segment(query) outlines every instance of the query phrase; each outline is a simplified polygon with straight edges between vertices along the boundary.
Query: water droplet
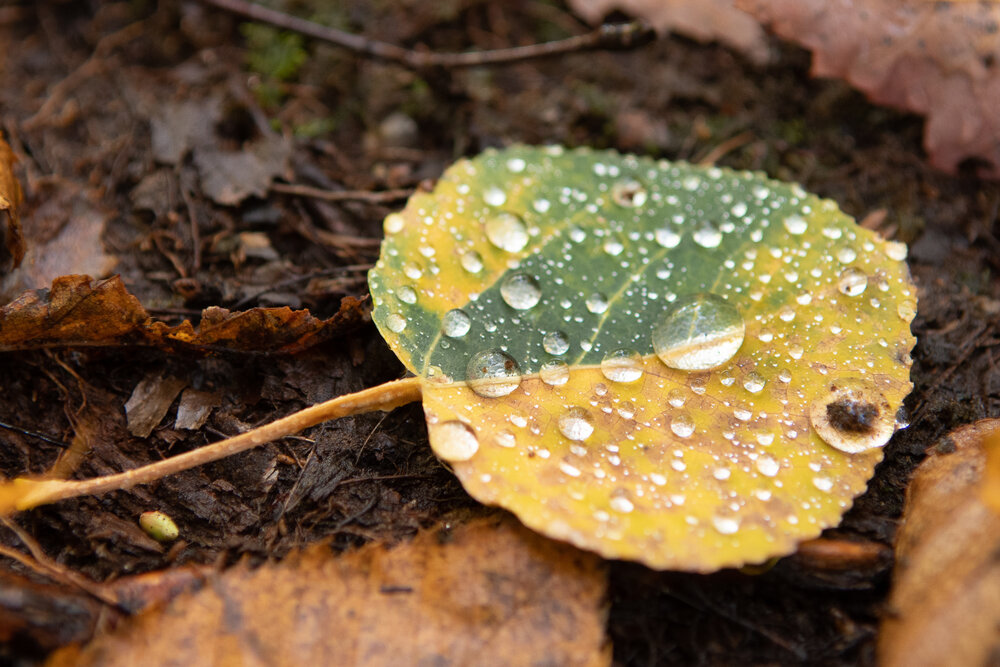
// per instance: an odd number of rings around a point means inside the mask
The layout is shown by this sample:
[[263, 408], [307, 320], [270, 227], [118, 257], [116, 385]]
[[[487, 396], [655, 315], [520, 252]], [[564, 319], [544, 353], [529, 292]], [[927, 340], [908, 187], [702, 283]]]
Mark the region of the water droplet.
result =
[[604, 252], [611, 256], [618, 256], [623, 252], [624, 246], [618, 239], [608, 239], [603, 245]]
[[891, 409], [887, 399], [871, 384], [863, 380], [850, 378], [833, 380], [826, 388], [823, 395], [813, 402], [809, 414], [811, 424], [817, 433], [826, 443], [839, 450], [849, 453], [857, 453], [884, 446], [895, 431], [895, 412]]
[[751, 371], [744, 376], [743, 385], [748, 392], [756, 394], [763, 390], [766, 383], [765, 379], [756, 372], [755, 371]]
[[714, 226], [706, 222], [699, 228], [693, 232], [692, 239], [699, 245], [707, 249], [715, 248], [719, 246], [722, 240], [722, 232]]
[[672, 417], [670, 427], [672, 432], [679, 437], [686, 438], [693, 434], [695, 428], [695, 424], [689, 414], [681, 412]]
[[583, 408], [579, 407], [572, 407], [558, 418], [558, 427], [561, 433], [570, 440], [579, 442], [584, 441], [590, 437], [594, 431], [593, 419], [589, 412]]
[[402, 302], [408, 304], [414, 304], [417, 300], [417, 295], [414, 289], [408, 286], [402, 286], [396, 292], [397, 298]]
[[405, 220], [399, 213], [392, 213], [385, 218], [383, 223], [384, 231], [387, 235], [390, 235], [398, 233], [402, 231], [405, 225]]
[[786, 229], [790, 234], [797, 235], [802, 235], [808, 228], [808, 222], [800, 216], [796, 215], [792, 215], [785, 218], [783, 222]]
[[487, 189], [484, 194], [484, 201], [488, 204], [496, 207], [501, 206], [507, 201], [506, 193], [498, 187], [494, 186]]
[[533, 202], [532, 206], [537, 213], [544, 214], [549, 210], [551, 206], [551, 202], [547, 199], [538, 199]]
[[401, 333], [406, 327], [406, 319], [397, 313], [391, 313], [385, 317], [386, 326], [390, 329], [389, 330], [395, 333]]
[[543, 347], [547, 353], [557, 356], [565, 354], [570, 349], [570, 343], [567, 335], [559, 330], [554, 332], [550, 332], [543, 337]]
[[686, 398], [685, 394], [680, 389], [673, 389], [668, 394], [667, 398], [668, 402], [672, 407], [679, 408], [685, 404]]
[[681, 238], [680, 234], [679, 234], [669, 227], [655, 229], [654, 236], [657, 243], [664, 248], [673, 248], [680, 244]]
[[911, 303], [905, 301], [900, 303], [897, 309], [898, 316], [903, 320], [908, 321], [912, 321], [916, 314], [915, 306]]
[[520, 368], [514, 359], [500, 349], [488, 349], [475, 354], [470, 360], [467, 367], [466, 378], [471, 389], [479, 395], [488, 398], [493, 398], [505, 396], [517, 389], [521, 381]]
[[606, 378], [615, 382], [628, 383], [636, 381], [641, 378], [644, 372], [644, 367], [642, 358], [637, 351], [626, 349], [618, 349], [608, 353], [601, 362], [601, 371]]
[[730, 478], [732, 472], [727, 468], [721, 467], [714, 470], [713, 477], [717, 480], [722, 481]]
[[453, 309], [445, 313], [442, 319], [442, 331], [444, 335], [453, 338], [460, 338], [466, 335], [469, 331], [471, 327], [471, 320], [467, 314], [460, 309]]
[[613, 201], [620, 206], [631, 207], [641, 207], [647, 200], [647, 193], [642, 184], [633, 179], [625, 179], [615, 183], [612, 187], [611, 193]]
[[839, 261], [845, 264], [853, 262], [857, 257], [857, 253], [853, 248], [849, 247], [845, 247], [840, 249], [837, 253], [837, 257]]
[[773, 477], [777, 475], [780, 469], [780, 465], [777, 460], [770, 456], [766, 455], [758, 458], [756, 462], [756, 467], [761, 474], [768, 477]]
[[565, 384], [569, 379], [570, 374], [569, 367], [564, 361], [558, 360], [550, 360], [542, 365], [539, 370], [539, 376], [542, 381], [551, 386], [560, 386]]
[[623, 495], [617, 495], [610, 498], [609, 503], [610, 508], [615, 511], [621, 513], [631, 513], [634, 509], [634, 505], [632, 501]]
[[602, 314], [608, 309], [609, 305], [606, 297], [600, 293], [593, 293], [586, 300], [585, 304], [589, 312], [596, 314]]
[[795, 317], [795, 310], [789, 306], [783, 306], [779, 311], [779, 317], [782, 321], [787, 322], [792, 321]]
[[497, 248], [510, 252], [519, 252], [527, 245], [529, 237], [525, 223], [516, 215], [507, 212], [503, 212], [490, 217], [485, 224], [485, 232], [488, 239]]
[[818, 477], [814, 477], [812, 481], [814, 486], [821, 491], [828, 492], [832, 490], [833, 486], [833, 481], [829, 478], [816, 476]]
[[740, 523], [738, 519], [729, 517], [719, 517], [717, 516], [712, 518], [713, 527], [720, 533], [724, 535], [731, 535], [736, 533], [739, 529]]
[[618, 406], [617, 411], [620, 416], [625, 419], [632, 419], [635, 415], [636, 410], [635, 405], [631, 402], [624, 402]]
[[477, 452], [479, 448], [479, 442], [473, 429], [465, 423], [455, 420], [431, 426], [430, 431], [431, 439], [435, 453], [444, 460], [453, 462], [466, 461], [472, 458]]
[[778, 377], [779, 381], [785, 383], [789, 383], [792, 378], [792, 374], [787, 369], [783, 369], [779, 372]]
[[908, 252], [906, 244], [900, 242], [888, 241], [885, 247], [885, 254], [891, 259], [899, 261], [905, 260]]
[[860, 270], [854, 267], [848, 267], [840, 274], [837, 285], [840, 292], [847, 296], [858, 296], [864, 292], [868, 283], [868, 278], [866, 274]]
[[734, 204], [730, 210], [732, 215], [738, 218], [742, 217], [747, 214], [748, 209], [748, 205], [744, 202], [739, 202]]
[[483, 261], [481, 255], [476, 251], [470, 250], [461, 255], [460, 263], [463, 269], [470, 273], [475, 274], [480, 272], [483, 268]]
[[525, 160], [518, 158], [512, 158], [506, 161], [506, 165], [509, 170], [514, 173], [519, 173], [525, 170], [526, 164]]
[[743, 343], [745, 332], [745, 323], [738, 309], [717, 295], [709, 294], [697, 294], [677, 299], [668, 309], [652, 334], [653, 350], [668, 367], [683, 370], [705, 370], [721, 365], [733, 357]]
[[498, 432], [495, 436], [495, 442], [498, 446], [506, 448], [513, 448], [516, 444], [516, 436], [511, 430], [505, 430]]
[[500, 291], [503, 300], [511, 307], [518, 310], [528, 310], [535, 306], [541, 298], [541, 290], [536, 280], [531, 276], [522, 272], [518, 272], [508, 275], [501, 284]]

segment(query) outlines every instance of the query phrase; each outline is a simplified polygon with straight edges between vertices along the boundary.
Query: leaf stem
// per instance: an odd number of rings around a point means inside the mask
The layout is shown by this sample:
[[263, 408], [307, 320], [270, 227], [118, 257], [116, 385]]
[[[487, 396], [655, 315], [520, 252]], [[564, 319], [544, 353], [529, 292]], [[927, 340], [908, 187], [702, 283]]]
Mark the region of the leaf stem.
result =
[[12, 483], [14, 497], [7, 502], [0, 496], [0, 515], [5, 511], [29, 509], [36, 506], [83, 495], [94, 495], [152, 482], [169, 475], [230, 456], [295, 433], [322, 422], [342, 417], [380, 410], [389, 410], [421, 399], [421, 378], [413, 377], [387, 383], [320, 403], [249, 431], [177, 456], [121, 473], [85, 480], [41, 480], [15, 479]]

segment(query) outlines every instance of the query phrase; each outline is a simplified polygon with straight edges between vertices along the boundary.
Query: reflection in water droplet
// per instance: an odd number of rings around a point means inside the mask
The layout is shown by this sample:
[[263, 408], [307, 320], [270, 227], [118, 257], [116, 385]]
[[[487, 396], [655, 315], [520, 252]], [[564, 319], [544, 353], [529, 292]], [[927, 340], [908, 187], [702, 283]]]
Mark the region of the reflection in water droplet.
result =
[[620, 206], [631, 207], [638, 207], [643, 205], [647, 200], [647, 193], [644, 187], [637, 181], [633, 179], [624, 179], [613, 184], [611, 193], [613, 201]]
[[479, 395], [488, 398], [494, 398], [508, 395], [519, 387], [521, 379], [520, 368], [514, 359], [501, 350], [497, 349], [488, 349], [478, 353], [471, 358], [467, 366], [466, 379], [471, 389]]
[[746, 390], [751, 393], [758, 393], [763, 390], [766, 382], [757, 372], [751, 371], [744, 376], [743, 385]]
[[849, 453], [857, 453], [884, 446], [896, 429], [896, 417], [886, 398], [869, 382], [854, 378], [833, 380], [825, 389], [824, 393], [812, 403], [809, 414], [810, 422], [816, 432], [826, 443], [839, 450]]
[[539, 370], [539, 376], [542, 381], [551, 386], [560, 386], [565, 384], [569, 379], [570, 374], [569, 367], [564, 361], [558, 360], [551, 360], [543, 364]]
[[386, 217], [383, 224], [384, 230], [387, 235], [396, 234], [403, 230], [405, 223], [404, 217], [397, 213], [392, 213]]
[[460, 261], [463, 269], [470, 273], [475, 274], [481, 271], [483, 267], [483, 261], [481, 255], [476, 251], [470, 250], [461, 255]]
[[518, 310], [528, 310], [535, 306], [541, 298], [541, 290], [536, 280], [531, 276], [522, 272], [518, 272], [509, 275], [504, 279], [500, 287], [500, 292], [503, 300], [511, 307]]
[[559, 356], [565, 354], [569, 349], [570, 345], [569, 340], [565, 333], [557, 331], [547, 333], [543, 338], [543, 347], [548, 354]]
[[593, 293], [586, 301], [586, 307], [591, 313], [598, 314], [602, 314], [607, 310], [609, 305], [606, 297], [602, 294], [598, 293]]
[[742, 345], [745, 333], [745, 323], [738, 309], [719, 296], [705, 293], [693, 295], [677, 299], [668, 309], [659, 323], [654, 328], [652, 335], [653, 350], [668, 367], [683, 370], [705, 370], [721, 365], [733, 357]]
[[471, 327], [471, 320], [467, 314], [460, 309], [452, 309], [446, 313], [442, 319], [442, 331], [444, 335], [453, 338], [460, 338], [466, 335]]
[[570, 409], [558, 418], [558, 427], [561, 433], [567, 438], [574, 441], [583, 441], [589, 438], [593, 434], [594, 430], [593, 418], [588, 411], [580, 407], [575, 407]]
[[432, 442], [435, 453], [444, 460], [456, 462], [469, 460], [476, 454], [479, 448], [479, 443], [475, 433], [469, 425], [459, 421], [449, 421], [429, 427]]
[[801, 235], [808, 229], [808, 222], [800, 216], [796, 215], [792, 215], [785, 218], [783, 222], [786, 229], [790, 233], [796, 235]]
[[654, 238], [659, 245], [665, 248], [673, 248], [680, 244], [681, 238], [680, 234], [679, 234], [669, 227], [665, 227], [656, 229]]
[[606, 378], [615, 382], [628, 383], [636, 381], [642, 377], [644, 370], [643, 359], [637, 351], [626, 349], [618, 349], [607, 353], [601, 363], [601, 371]]
[[692, 239], [699, 245], [705, 248], [709, 249], [718, 247], [722, 240], [722, 234], [720, 230], [711, 224], [706, 222], [692, 234]]
[[417, 295], [414, 289], [408, 286], [402, 286], [396, 292], [397, 298], [402, 302], [408, 304], [414, 304], [417, 300]]
[[510, 252], [519, 252], [527, 245], [529, 238], [526, 226], [518, 216], [506, 212], [502, 212], [489, 218], [485, 224], [485, 232], [488, 239], [497, 248]]
[[397, 313], [391, 313], [385, 317], [386, 326], [390, 329], [389, 330], [395, 333], [401, 333], [406, 327], [406, 319]]
[[672, 417], [670, 427], [672, 432], [679, 437], [686, 438], [693, 434], [695, 428], [695, 424], [689, 414], [681, 412]]
[[854, 267], [848, 267], [840, 274], [837, 285], [840, 292], [847, 296], [858, 296], [864, 292], [868, 283], [868, 278], [866, 274], [860, 270]]

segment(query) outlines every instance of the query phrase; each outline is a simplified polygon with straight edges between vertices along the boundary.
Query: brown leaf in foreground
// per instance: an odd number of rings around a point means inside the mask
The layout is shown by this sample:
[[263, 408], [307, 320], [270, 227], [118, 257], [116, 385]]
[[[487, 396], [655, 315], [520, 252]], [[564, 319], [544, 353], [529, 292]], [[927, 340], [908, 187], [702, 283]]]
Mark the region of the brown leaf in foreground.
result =
[[338, 557], [319, 545], [272, 565], [253, 570], [242, 564], [208, 582], [200, 592], [180, 596], [163, 608], [143, 613], [82, 648], [71, 647], [54, 655], [48, 665], [314, 665], [327, 664], [350, 665], [608, 665], [611, 649], [604, 637], [606, 577], [601, 559], [537, 535], [509, 519], [490, 519], [444, 531], [423, 533], [410, 543], [391, 548], [374, 545]]
[[352, 297], [344, 297], [338, 313], [325, 320], [316, 319], [306, 310], [294, 311], [288, 308], [257, 308], [235, 313], [216, 307], [205, 309], [197, 330], [188, 320], [174, 326], [153, 320], [117, 276], [101, 281], [93, 281], [87, 276], [63, 276], [53, 281], [51, 289], [25, 292], [19, 298], [0, 308], [0, 351], [60, 346], [105, 346], [146, 345], [172, 350], [184, 348], [203, 351], [228, 351], [292, 353], [306, 349], [363, 322], [368, 315], [363, 303]]
[[897, 539], [897, 565], [890, 599], [891, 611], [883, 623], [879, 644], [879, 663], [884, 667], [923, 665], [985, 665], [1000, 651], [1000, 562], [996, 556], [1000, 547], [1000, 515], [988, 508], [981, 499], [980, 488], [984, 480], [986, 438], [1000, 434], [1000, 420], [984, 420], [954, 431], [919, 467], [908, 490], [903, 523]]
[[0, 133], [0, 274], [18, 266], [23, 258], [25, 249], [18, 214], [18, 208], [22, 200], [22, 194], [20, 186], [13, 173], [13, 166], [15, 158], [11, 150]]
[[843, 78], [877, 102], [928, 115], [923, 139], [934, 166], [951, 173], [964, 158], [978, 157], [992, 164], [988, 176], [1000, 178], [1000, 58], [1000, 4], [977, 2], [927, 2], [920, 0], [857, 0], [853, 2], [829, 2], [825, 0], [737, 0], [736, 4], [773, 29], [779, 35], [813, 51], [812, 71], [815, 76]]
[[767, 38], [759, 24], [743, 12], [734, 7], [734, 0], [701, 0], [694, 2], [687, 0], [570, 0], [569, 6], [591, 24], [599, 23], [607, 14], [618, 9], [648, 21], [658, 33], [665, 34], [673, 31], [701, 41], [711, 41], [716, 40], [740, 51], [754, 62], [763, 63], [768, 59]]

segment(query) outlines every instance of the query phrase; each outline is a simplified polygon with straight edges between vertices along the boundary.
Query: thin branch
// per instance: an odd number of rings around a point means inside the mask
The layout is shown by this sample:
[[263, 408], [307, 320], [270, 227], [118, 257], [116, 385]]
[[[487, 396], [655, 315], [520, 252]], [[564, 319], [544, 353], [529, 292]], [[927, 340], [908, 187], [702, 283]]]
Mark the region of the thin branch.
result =
[[331, 43], [358, 53], [399, 63], [416, 70], [434, 67], [454, 68], [502, 64], [590, 49], [613, 48], [631, 48], [649, 41], [653, 34], [651, 27], [642, 21], [613, 25], [604, 25], [588, 33], [560, 40], [525, 46], [483, 51], [451, 53], [441, 53], [413, 50], [335, 29], [242, 0], [201, 0], [205, 3], [251, 19]]
[[345, 201], [360, 201], [376, 204], [393, 202], [405, 199], [414, 193], [412, 189], [398, 189], [382, 191], [349, 190], [337, 191], [318, 188], [305, 185], [274, 183], [270, 187], [271, 191], [302, 196], [334, 202]]
[[0, 488], [0, 514], [27, 509], [65, 499], [86, 495], [94, 495], [153, 482], [166, 476], [233, 455], [293, 434], [322, 422], [342, 417], [380, 410], [388, 410], [421, 399], [420, 379], [414, 377], [387, 383], [358, 392], [338, 397], [310, 407], [241, 434], [192, 451], [121, 473], [80, 481], [18, 478]]

